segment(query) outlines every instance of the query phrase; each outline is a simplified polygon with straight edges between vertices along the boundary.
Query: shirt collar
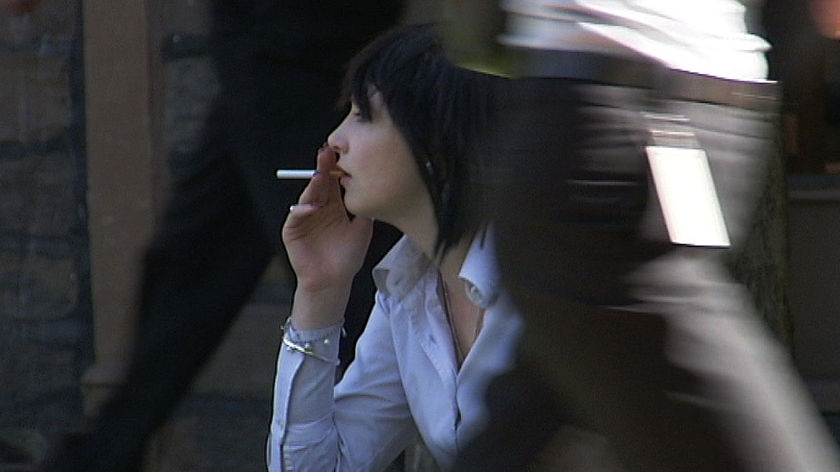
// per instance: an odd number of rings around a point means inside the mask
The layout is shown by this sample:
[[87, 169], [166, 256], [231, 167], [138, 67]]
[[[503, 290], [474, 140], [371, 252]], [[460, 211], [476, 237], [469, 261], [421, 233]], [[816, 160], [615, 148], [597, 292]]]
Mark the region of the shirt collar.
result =
[[484, 228], [477, 233], [466, 256], [458, 276], [464, 281], [467, 295], [473, 303], [483, 309], [487, 308], [497, 299], [499, 292], [500, 278], [498, 264], [496, 259], [494, 241], [490, 229]]
[[[388, 295], [401, 299], [405, 297], [431, 268], [433, 264], [426, 255], [404, 235], [373, 270], [373, 278], [378, 290]], [[478, 306], [485, 309], [498, 298], [500, 280], [492, 233], [489, 229], [482, 229], [475, 235], [458, 276], [464, 281], [467, 294], [471, 301]]]
[[404, 235], [374, 268], [372, 274], [377, 289], [387, 295], [402, 299], [417, 283], [432, 264], [422, 251]]

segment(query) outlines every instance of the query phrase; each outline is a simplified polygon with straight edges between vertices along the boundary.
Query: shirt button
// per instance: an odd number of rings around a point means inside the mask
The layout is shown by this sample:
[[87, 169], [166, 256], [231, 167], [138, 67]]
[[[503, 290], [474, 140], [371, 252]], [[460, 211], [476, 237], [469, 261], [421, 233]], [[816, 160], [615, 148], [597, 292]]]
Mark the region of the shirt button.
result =
[[484, 307], [484, 301], [481, 293], [479, 289], [474, 285], [469, 285], [467, 293], [468, 297], [472, 303], [482, 307]]

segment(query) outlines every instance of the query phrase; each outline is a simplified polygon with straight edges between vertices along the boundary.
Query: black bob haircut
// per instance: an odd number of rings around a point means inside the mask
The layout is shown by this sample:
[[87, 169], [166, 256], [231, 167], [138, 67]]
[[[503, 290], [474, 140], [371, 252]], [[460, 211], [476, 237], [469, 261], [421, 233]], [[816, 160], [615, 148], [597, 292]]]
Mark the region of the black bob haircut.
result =
[[484, 219], [479, 211], [481, 158], [490, 136], [489, 127], [494, 121], [494, 90], [501, 78], [469, 70], [453, 64], [446, 56], [442, 41], [434, 25], [423, 24], [399, 27], [384, 33], [364, 48], [351, 62], [345, 80], [339, 106], [347, 106], [352, 99], [364, 119], [371, 119], [371, 92], [380, 93], [388, 113], [408, 144], [432, 200], [438, 227], [436, 249], [441, 255], [466, 235], [478, 228]]

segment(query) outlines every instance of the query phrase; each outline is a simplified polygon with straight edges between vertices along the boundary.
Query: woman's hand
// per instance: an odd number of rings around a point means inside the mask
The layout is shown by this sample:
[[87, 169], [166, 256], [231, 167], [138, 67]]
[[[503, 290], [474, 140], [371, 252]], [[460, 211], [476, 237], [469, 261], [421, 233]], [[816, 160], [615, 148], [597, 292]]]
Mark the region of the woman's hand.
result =
[[300, 196], [298, 203], [291, 208], [282, 230], [282, 237], [291, 266], [297, 277], [297, 287], [293, 304], [293, 322], [297, 329], [326, 327], [341, 321], [354, 276], [361, 268], [372, 234], [372, 221], [364, 217], [354, 217], [351, 221], [343, 202], [338, 178], [329, 174], [336, 169], [336, 153], [325, 146], [318, 150], [317, 163], [317, 173], [311, 180]]

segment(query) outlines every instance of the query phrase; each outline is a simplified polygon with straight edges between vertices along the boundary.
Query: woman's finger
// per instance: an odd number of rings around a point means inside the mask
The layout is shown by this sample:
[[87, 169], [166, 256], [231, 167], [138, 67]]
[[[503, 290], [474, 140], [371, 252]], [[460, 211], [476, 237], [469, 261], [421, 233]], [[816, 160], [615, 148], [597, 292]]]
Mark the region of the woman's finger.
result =
[[289, 217], [293, 216], [296, 217], [302, 217], [310, 215], [316, 210], [323, 205], [311, 203], [298, 203], [289, 206], [288, 213]]
[[335, 169], [336, 163], [336, 155], [334, 151], [325, 145], [318, 150], [316, 164], [316, 173], [312, 178], [308, 187], [309, 193], [305, 190], [301, 197], [301, 202], [317, 203], [323, 205], [334, 201], [340, 194], [337, 181], [329, 177], [330, 172]]
[[[325, 145], [317, 150], [316, 161], [316, 171], [300, 195], [298, 200], [298, 204], [307, 203], [317, 203], [323, 205], [328, 201], [328, 197], [329, 191], [320, 175], [323, 171], [323, 167], [329, 166], [329, 153], [331, 152]], [[332, 160], [335, 159], [333, 154]]]

